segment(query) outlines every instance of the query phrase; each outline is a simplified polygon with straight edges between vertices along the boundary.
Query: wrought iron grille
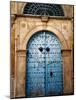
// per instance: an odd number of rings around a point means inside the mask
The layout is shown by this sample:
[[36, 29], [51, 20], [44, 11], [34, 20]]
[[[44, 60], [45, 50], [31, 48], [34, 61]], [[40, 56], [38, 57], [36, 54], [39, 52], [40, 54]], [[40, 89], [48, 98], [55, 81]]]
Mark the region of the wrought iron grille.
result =
[[27, 14], [38, 15], [42, 15], [47, 16], [45, 15], [50, 16], [64, 16], [64, 13], [61, 5], [57, 4], [50, 4], [36, 3], [27, 3], [24, 8], [23, 13], [23, 14]]

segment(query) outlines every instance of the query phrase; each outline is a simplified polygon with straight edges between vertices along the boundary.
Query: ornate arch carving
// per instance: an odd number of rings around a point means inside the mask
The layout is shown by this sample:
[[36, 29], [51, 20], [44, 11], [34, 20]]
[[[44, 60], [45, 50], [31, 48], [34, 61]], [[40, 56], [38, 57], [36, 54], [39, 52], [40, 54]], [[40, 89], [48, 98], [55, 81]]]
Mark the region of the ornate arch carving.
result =
[[62, 33], [61, 35], [61, 32], [57, 29], [51, 26], [46, 26], [48, 27], [43, 26], [39, 26], [37, 27], [36, 27], [27, 33], [26, 37], [24, 37], [23, 42], [23, 49], [25, 46], [25, 50], [27, 48], [27, 44], [32, 35], [36, 33], [38, 31], [46, 30], [52, 32], [57, 36], [60, 41], [62, 45], [62, 50], [64, 50], [68, 49], [68, 45], [67, 42], [64, 37]]

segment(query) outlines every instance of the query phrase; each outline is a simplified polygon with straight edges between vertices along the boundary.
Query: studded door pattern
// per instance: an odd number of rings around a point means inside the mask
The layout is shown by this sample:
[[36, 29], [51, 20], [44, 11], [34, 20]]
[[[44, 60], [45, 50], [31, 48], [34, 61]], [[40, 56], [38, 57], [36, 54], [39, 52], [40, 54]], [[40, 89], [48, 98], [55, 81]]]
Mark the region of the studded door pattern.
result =
[[31, 38], [28, 44], [27, 49], [27, 60], [26, 77], [26, 93], [27, 97], [44, 96], [56, 95], [60, 95], [62, 92], [63, 88], [62, 67], [62, 63], [61, 50], [61, 46], [60, 42], [56, 36], [51, 32], [45, 31], [42, 31], [35, 33]]

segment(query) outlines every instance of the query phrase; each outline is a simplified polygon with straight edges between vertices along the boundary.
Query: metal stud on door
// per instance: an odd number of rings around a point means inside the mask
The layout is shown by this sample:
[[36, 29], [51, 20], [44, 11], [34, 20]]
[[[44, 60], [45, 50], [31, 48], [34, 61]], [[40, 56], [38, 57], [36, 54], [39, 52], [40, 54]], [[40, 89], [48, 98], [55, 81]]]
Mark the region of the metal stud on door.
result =
[[26, 81], [26, 93], [27, 97], [45, 96], [52, 95], [58, 95], [62, 93], [62, 65], [61, 50], [61, 46], [59, 41], [55, 35], [51, 32], [45, 31], [42, 31], [35, 33], [31, 38], [29, 41], [27, 48], [27, 66], [26, 70], [27, 74]]

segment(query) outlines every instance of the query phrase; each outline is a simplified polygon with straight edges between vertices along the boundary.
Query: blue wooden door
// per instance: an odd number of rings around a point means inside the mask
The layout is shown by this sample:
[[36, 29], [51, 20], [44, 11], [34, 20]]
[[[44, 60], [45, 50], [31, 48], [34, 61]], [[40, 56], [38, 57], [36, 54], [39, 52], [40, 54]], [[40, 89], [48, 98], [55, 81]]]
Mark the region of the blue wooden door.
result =
[[62, 69], [62, 63], [61, 50], [61, 46], [60, 42], [56, 36], [51, 32], [45, 31], [41, 31], [36, 33], [31, 37], [31, 39], [29, 41], [27, 48], [27, 60], [26, 77], [26, 93], [27, 97], [45, 96], [54, 95], [60, 95], [62, 92], [63, 86]]

